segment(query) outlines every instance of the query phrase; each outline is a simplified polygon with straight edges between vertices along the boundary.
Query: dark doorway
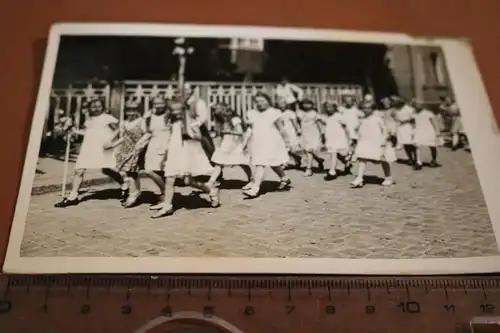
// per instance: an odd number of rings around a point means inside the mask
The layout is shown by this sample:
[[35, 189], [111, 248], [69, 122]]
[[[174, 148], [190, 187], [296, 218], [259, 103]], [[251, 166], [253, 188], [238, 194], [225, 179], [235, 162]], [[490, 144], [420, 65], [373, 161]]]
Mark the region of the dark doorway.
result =
[[[253, 81], [268, 82], [277, 82], [284, 74], [293, 82], [335, 84], [357, 84], [363, 86], [366, 92], [373, 92], [377, 96], [385, 96], [397, 93], [397, 89], [392, 72], [385, 63], [386, 46], [382, 44], [370, 44], [270, 40], [265, 43], [261, 73], [252, 77]], [[170, 80], [176, 76], [178, 60], [172, 53], [175, 39], [162, 37], [71, 36], [62, 38], [58, 58], [54, 80], [54, 86], [66, 86], [75, 81], [104, 80], [109, 82], [124, 80]], [[214, 81], [241, 82], [245, 74], [237, 72], [235, 66], [231, 61], [231, 51], [220, 46], [227, 40], [211, 38], [199, 38], [187, 40], [195, 48], [195, 52], [189, 57], [186, 70], [186, 79], [193, 81]]]

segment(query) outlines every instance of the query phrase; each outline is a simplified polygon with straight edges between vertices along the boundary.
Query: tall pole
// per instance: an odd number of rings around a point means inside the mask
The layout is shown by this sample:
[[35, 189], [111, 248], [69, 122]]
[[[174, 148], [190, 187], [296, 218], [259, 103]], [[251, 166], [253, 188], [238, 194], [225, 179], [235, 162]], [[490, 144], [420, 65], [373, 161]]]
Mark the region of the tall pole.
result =
[[187, 113], [189, 109], [186, 104], [185, 87], [185, 72], [187, 59], [187, 55], [194, 53], [194, 48], [190, 46], [186, 45], [185, 38], [178, 38], [174, 41], [176, 45], [173, 51], [173, 54], [178, 56], [179, 60], [178, 77], [178, 83], [179, 95], [181, 102], [185, 109], [184, 111], [183, 124], [182, 132], [183, 136], [188, 135], [188, 129], [189, 127], [188, 120], [189, 122]]

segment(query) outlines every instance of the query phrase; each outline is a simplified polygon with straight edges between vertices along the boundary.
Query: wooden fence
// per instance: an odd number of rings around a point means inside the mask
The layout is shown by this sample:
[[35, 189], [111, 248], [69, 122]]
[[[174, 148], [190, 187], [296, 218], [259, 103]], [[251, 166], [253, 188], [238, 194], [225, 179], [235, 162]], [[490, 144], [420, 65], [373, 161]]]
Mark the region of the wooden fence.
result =
[[[111, 84], [105, 82], [85, 83], [76, 83], [64, 88], [54, 88], [51, 93], [50, 100], [50, 109], [47, 115], [47, 127], [49, 131], [58, 120], [57, 110], [63, 110], [66, 115], [73, 117], [76, 128], [83, 126], [84, 118], [82, 111], [82, 106], [85, 101], [97, 96], [103, 98], [110, 112], [118, 118], [122, 119], [125, 102], [127, 98], [133, 96], [140, 99], [144, 112], [150, 108], [150, 100], [158, 94], [163, 94], [168, 98], [173, 96], [176, 91], [177, 82], [169, 81], [124, 81]], [[211, 106], [223, 101], [231, 106], [239, 115], [244, 116], [253, 106], [252, 97], [259, 91], [267, 92], [275, 99], [276, 84], [266, 83], [243, 83], [201, 82], [189, 82], [193, 88], [196, 95], [204, 99]], [[318, 105], [326, 100], [339, 102], [344, 95], [352, 95], [359, 101], [362, 97], [362, 87], [355, 85], [331, 85], [299, 83], [298, 86], [303, 89], [305, 96], [311, 99]]]

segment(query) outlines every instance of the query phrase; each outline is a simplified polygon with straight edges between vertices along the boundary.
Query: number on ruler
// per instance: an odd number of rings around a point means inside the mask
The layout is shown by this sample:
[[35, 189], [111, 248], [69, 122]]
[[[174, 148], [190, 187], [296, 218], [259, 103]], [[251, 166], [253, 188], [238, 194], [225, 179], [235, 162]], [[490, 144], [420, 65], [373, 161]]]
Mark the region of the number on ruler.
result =
[[255, 308], [252, 306], [246, 306], [244, 309], [244, 314], [250, 316], [250, 315], [254, 315], [255, 313]]
[[448, 312], [451, 313], [455, 313], [455, 308], [454, 304], [446, 304], [448, 305], [444, 305], [444, 309]]
[[366, 305], [368, 306], [365, 306], [365, 313], [368, 314], [374, 314], [375, 312], [375, 306], [370, 305]]
[[214, 313], [214, 309], [215, 310], [213, 306], [204, 306], [203, 311], [203, 315], [206, 317], [212, 317]]
[[335, 306], [331, 305], [327, 305], [325, 308], [326, 315], [327, 314], [332, 315], [336, 313], [336, 309]]
[[294, 311], [295, 307], [292, 305], [287, 305], [286, 308], [286, 313], [289, 314], [290, 314]]
[[491, 304], [481, 304], [480, 307], [483, 313], [494, 313], [495, 311], [495, 306]]
[[420, 312], [420, 306], [418, 302], [402, 302], [397, 305], [398, 308], [401, 308], [402, 312], [406, 313], [415, 314]]

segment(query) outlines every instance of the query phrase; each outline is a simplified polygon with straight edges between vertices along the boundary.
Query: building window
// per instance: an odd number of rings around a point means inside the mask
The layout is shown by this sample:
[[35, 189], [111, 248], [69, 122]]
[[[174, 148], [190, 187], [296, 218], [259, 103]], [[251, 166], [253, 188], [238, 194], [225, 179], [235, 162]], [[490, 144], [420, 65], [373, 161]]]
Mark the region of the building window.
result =
[[445, 85], [446, 83], [446, 75], [445, 73], [446, 67], [444, 63], [444, 60], [441, 54], [437, 52], [431, 52], [429, 55], [431, 65], [432, 73], [435, 82], [439, 85]]
[[388, 68], [392, 70], [395, 68], [394, 60], [394, 54], [393, 50], [389, 49], [388, 49], [385, 54], [384, 57], [384, 62], [387, 67]]

